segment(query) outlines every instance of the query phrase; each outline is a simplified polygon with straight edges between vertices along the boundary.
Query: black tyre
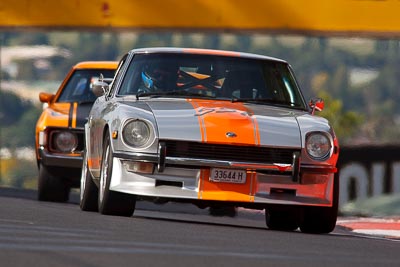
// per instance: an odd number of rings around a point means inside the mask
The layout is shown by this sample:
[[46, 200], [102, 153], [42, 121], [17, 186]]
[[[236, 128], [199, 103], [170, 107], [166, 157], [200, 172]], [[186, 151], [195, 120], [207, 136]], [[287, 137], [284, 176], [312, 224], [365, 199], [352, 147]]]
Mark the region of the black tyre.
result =
[[300, 213], [298, 207], [285, 206], [280, 207], [271, 207], [265, 211], [265, 218], [267, 227], [272, 230], [289, 231], [293, 231], [297, 229], [299, 225]]
[[80, 206], [81, 210], [86, 211], [98, 211], [98, 188], [94, 182], [90, 173], [88, 169], [86, 153], [84, 153], [82, 170], [81, 174], [80, 187]]
[[338, 213], [339, 189], [339, 175], [340, 174], [336, 173], [334, 179], [333, 199], [333, 203], [332, 207], [304, 207], [303, 215], [303, 219], [300, 225], [301, 231], [305, 233], [311, 233], [320, 234], [329, 233], [333, 231], [335, 227]]
[[38, 194], [38, 200], [42, 201], [59, 202], [64, 202], [68, 201], [69, 197], [70, 190], [70, 186], [58, 176], [49, 168], [41, 163], [39, 165]]
[[98, 204], [98, 209], [101, 214], [110, 215], [123, 216], [130, 217], [134, 213], [136, 201], [136, 197], [133, 195], [112, 191], [109, 189], [111, 180], [113, 159], [110, 144], [110, 139], [107, 133], [104, 141], [104, 145], [102, 158], [101, 163], [101, 169], [100, 182]]

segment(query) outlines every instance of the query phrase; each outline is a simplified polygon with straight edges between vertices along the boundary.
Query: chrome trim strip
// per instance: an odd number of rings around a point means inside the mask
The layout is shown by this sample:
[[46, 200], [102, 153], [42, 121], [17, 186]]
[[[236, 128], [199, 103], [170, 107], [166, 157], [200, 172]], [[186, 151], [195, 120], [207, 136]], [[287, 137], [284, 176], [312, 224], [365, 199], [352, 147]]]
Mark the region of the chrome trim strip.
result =
[[118, 152], [114, 152], [113, 155], [115, 157], [122, 159], [137, 161], [146, 162], [158, 163], [159, 157], [157, 154], [138, 153], [136, 153]]
[[[278, 171], [284, 173], [293, 173], [295, 167], [291, 164], [271, 163], [261, 163], [245, 162], [235, 161], [213, 160], [195, 158], [167, 157], [165, 157], [165, 164], [187, 166], [210, 167], [231, 168], [240, 169], [263, 170]], [[135, 153], [120, 152], [116, 152], [112, 154], [118, 158], [122, 159], [129, 160], [144, 162], [149, 162], [157, 164], [159, 163], [159, 157], [157, 154]], [[316, 165], [300, 164], [300, 172], [333, 173], [337, 171], [336, 167], [328, 165]]]
[[[232, 161], [212, 160], [191, 158], [165, 157], [165, 164], [170, 164], [186, 166], [211, 167], [230, 168], [241, 169], [264, 170], [268, 170], [286, 172], [292, 172], [292, 165], [290, 164], [270, 163], [272, 164], [258, 163], [244, 162]], [[151, 154], [137, 153], [131, 154], [116, 152], [112, 154], [117, 158], [136, 161], [158, 163], [159, 159], [158, 155]]]
[[166, 164], [189, 165], [201, 166], [210, 167], [218, 167], [233, 168], [242, 169], [265, 170], [270, 170], [286, 172], [291, 172], [293, 167], [289, 164], [285, 164], [273, 163], [269, 164], [261, 163], [241, 162], [235, 161], [211, 160], [203, 159], [189, 158], [166, 157]]

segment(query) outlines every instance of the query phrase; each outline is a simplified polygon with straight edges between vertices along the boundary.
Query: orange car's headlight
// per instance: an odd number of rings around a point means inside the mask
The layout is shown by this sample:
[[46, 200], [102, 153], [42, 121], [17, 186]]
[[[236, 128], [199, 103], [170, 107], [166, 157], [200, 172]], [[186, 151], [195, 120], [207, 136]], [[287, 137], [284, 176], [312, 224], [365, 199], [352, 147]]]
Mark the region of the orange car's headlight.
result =
[[61, 131], [56, 133], [55, 133], [53, 137], [53, 143], [55, 148], [60, 151], [65, 153], [72, 152], [77, 148], [78, 144], [78, 139], [76, 134], [66, 131]]

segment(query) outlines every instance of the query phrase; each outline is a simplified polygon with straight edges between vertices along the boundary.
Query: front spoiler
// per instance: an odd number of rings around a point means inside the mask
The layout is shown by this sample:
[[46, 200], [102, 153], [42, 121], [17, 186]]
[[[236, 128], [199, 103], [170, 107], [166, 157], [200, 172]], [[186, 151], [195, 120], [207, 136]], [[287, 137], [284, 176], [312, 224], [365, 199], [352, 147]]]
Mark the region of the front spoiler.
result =
[[248, 170], [247, 175], [248, 179], [245, 184], [240, 184], [216, 183], [209, 180], [209, 168], [202, 167], [190, 167], [186, 166], [174, 167], [167, 167], [159, 173], [156, 167], [152, 174], [145, 174], [128, 171], [125, 165], [127, 158], [118, 158], [114, 153], [112, 179], [110, 185], [110, 190], [141, 196], [145, 196], [158, 198], [179, 199], [187, 201], [227, 201], [240, 203], [268, 205], [276, 204], [310, 206], [332, 206], [333, 200], [333, 189], [336, 167], [313, 168], [310, 166], [300, 166], [300, 180], [294, 181], [291, 172], [276, 174], [258, 172], [253, 170]]

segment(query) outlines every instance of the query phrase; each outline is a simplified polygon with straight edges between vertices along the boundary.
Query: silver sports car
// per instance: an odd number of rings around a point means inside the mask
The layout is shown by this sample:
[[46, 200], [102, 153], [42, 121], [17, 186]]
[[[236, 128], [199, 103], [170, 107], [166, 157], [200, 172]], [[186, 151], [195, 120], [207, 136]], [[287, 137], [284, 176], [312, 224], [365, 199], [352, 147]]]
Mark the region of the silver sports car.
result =
[[323, 233], [331, 232], [335, 228], [338, 206], [339, 183], [336, 165], [339, 152], [338, 142], [334, 132], [326, 119], [314, 115], [314, 111], [323, 109], [323, 100], [314, 98], [306, 104], [289, 63], [282, 60], [261, 55], [215, 50], [175, 48], [149, 48], [132, 50], [123, 57], [111, 85], [101, 79], [92, 89], [98, 97], [92, 108], [85, 126], [85, 149], [81, 180], [80, 208], [86, 211], [98, 211], [103, 214], [129, 216], [134, 214], [136, 199], [161, 201], [189, 202], [201, 207], [242, 207], [253, 209], [265, 210], [267, 228], [281, 230], [296, 230], [299, 226], [302, 232]]

